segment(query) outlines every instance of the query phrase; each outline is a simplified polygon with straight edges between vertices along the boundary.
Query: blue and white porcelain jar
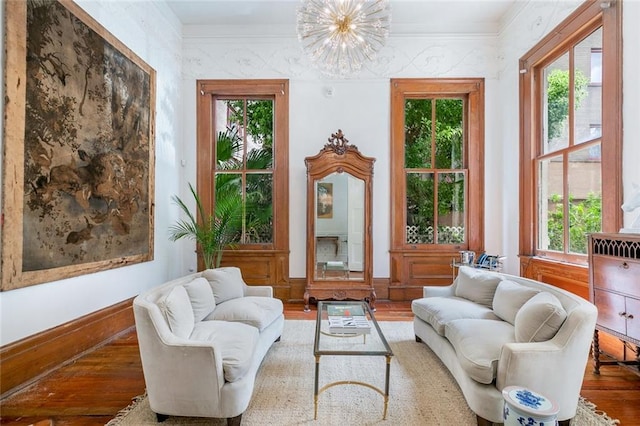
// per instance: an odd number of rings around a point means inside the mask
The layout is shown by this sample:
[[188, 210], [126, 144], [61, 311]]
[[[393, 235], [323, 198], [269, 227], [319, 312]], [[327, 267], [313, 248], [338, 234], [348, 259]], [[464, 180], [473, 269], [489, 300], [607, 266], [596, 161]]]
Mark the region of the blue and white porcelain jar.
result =
[[542, 395], [525, 388], [517, 386], [509, 386], [502, 390], [504, 401], [503, 417], [505, 426], [558, 426], [557, 416], [559, 409], [556, 403]]

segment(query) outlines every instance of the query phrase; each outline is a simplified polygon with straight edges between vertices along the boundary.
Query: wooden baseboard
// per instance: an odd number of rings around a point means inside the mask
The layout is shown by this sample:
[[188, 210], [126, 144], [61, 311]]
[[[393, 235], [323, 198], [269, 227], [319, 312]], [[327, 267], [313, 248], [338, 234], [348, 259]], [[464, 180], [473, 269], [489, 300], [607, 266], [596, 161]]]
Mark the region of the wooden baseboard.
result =
[[0, 398], [4, 398], [18, 391], [61, 365], [67, 363], [86, 351], [104, 343], [123, 331], [135, 326], [131, 298], [119, 303], [42, 332], [4, 346], [0, 348]]

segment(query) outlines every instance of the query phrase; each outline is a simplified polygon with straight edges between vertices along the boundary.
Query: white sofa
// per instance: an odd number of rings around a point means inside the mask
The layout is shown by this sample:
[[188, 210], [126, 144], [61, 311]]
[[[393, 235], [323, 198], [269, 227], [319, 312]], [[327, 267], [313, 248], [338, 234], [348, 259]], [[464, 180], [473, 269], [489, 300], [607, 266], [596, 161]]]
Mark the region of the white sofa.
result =
[[501, 392], [507, 386], [521, 386], [544, 395], [557, 403], [560, 408], [557, 420], [566, 425], [575, 416], [583, 378], [597, 317], [596, 307], [585, 299], [563, 290], [534, 280], [462, 266], [454, 283], [447, 287], [428, 286], [423, 289], [423, 298], [412, 301], [412, 310], [414, 314], [414, 331], [417, 341], [426, 343], [450, 371], [461, 389], [470, 408], [476, 413], [478, 425], [489, 425], [493, 423], [503, 423], [503, 398]]
[[135, 320], [146, 387], [151, 408], [157, 415], [159, 422], [170, 416], [226, 418], [229, 425], [240, 424], [242, 414], [248, 406], [253, 392], [255, 378], [264, 356], [274, 342], [279, 340], [284, 326], [283, 303], [274, 297], [270, 286], [246, 286], [238, 268], [227, 267], [207, 270], [177, 279], [146, 291], [135, 298], [133, 304]]

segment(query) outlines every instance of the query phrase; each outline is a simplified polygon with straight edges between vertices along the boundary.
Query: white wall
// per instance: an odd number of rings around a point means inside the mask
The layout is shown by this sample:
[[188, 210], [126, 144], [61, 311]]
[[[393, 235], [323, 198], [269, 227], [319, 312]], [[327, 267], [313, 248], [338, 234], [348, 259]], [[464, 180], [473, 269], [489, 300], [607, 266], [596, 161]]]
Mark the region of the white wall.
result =
[[[181, 150], [181, 100], [180, 73], [182, 64], [181, 51], [181, 32], [180, 25], [164, 4], [156, 2], [83, 0], [76, 2], [121, 41], [155, 69], [157, 73], [156, 128], [155, 260], [140, 264], [0, 293], [0, 346], [9, 343], [127, 299], [146, 289], [175, 277], [183, 272], [181, 265], [174, 261], [180, 252], [180, 245], [168, 241], [168, 227], [178, 216], [178, 212], [169, 202], [170, 195], [178, 192], [182, 171], [178, 161]], [[4, 22], [4, 10], [0, 14], [0, 22]], [[3, 104], [0, 109], [2, 115]]]

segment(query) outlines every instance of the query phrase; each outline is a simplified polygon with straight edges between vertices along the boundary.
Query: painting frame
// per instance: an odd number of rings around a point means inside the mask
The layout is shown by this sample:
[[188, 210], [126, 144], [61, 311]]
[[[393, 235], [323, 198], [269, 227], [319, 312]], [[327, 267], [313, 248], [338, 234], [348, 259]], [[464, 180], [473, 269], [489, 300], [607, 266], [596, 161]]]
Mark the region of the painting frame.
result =
[[316, 199], [316, 210], [318, 219], [333, 219], [333, 183], [329, 182], [317, 182]]
[[156, 71], [71, 0], [56, 0], [51, 2], [6, 1], [5, 16], [5, 84], [3, 162], [0, 290], [5, 291], [154, 260], [155, 126]]

